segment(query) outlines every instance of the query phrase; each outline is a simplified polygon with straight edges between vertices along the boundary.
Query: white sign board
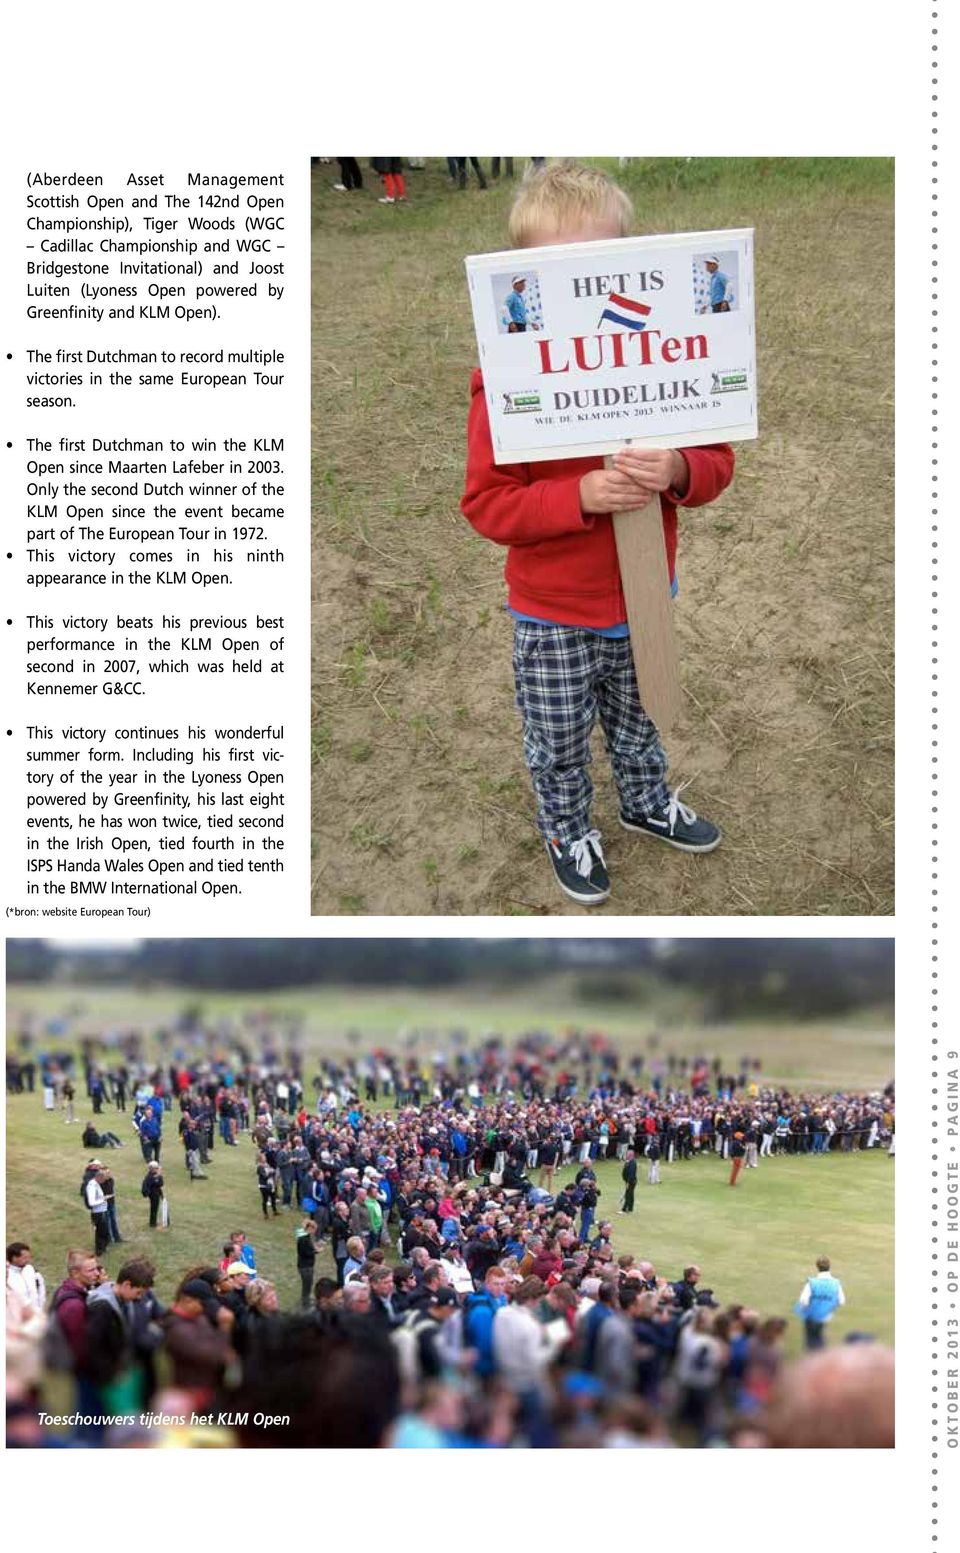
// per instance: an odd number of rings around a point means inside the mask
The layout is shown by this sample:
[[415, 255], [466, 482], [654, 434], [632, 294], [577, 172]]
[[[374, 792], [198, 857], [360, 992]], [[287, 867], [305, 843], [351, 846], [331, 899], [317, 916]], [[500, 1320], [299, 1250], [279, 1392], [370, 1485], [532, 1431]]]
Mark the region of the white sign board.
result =
[[752, 228], [540, 247], [467, 257], [466, 264], [496, 463], [607, 455], [634, 441], [667, 448], [757, 437], [757, 401]]

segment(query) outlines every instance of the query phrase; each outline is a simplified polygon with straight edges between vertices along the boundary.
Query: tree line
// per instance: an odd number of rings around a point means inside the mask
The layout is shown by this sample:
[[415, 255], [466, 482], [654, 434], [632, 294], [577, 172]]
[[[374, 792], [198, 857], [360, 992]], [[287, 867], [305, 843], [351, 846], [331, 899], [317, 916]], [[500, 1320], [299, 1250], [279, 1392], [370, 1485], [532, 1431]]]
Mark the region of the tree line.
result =
[[77, 945], [46, 940], [8, 940], [8, 980], [12, 983], [59, 983], [77, 985], [171, 985], [200, 990], [263, 991], [314, 985], [323, 986], [449, 988], [479, 982], [508, 989], [562, 973], [573, 973], [570, 984], [588, 1000], [642, 998], [660, 985], [683, 987], [702, 997], [706, 1014], [719, 1018], [751, 1011], [819, 1015], [893, 1002], [893, 941], [880, 939], [530, 939], [498, 940], [415, 938], [324, 939], [174, 938], [137, 940], [129, 945]]

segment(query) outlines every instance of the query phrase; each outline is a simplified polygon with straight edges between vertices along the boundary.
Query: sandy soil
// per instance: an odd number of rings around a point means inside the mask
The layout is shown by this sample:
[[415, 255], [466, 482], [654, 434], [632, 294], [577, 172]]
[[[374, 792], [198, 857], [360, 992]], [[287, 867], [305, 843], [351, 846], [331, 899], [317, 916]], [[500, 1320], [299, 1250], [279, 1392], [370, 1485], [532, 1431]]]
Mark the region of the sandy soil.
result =
[[[694, 779], [684, 798], [724, 827], [724, 844], [708, 857], [692, 858], [619, 830], [610, 773], [598, 738], [594, 755], [595, 811], [615, 888], [601, 914], [887, 914], [893, 910], [892, 434], [892, 189], [727, 191], [719, 186], [652, 197], [641, 230], [756, 225], [761, 439], [740, 446], [735, 482], [719, 503], [681, 516], [677, 623], [685, 700], [684, 717], [669, 743], [672, 781]], [[510, 621], [503, 612], [502, 553], [473, 533], [459, 513], [468, 378], [474, 352], [461, 255], [501, 245], [506, 191], [454, 193], [434, 163], [428, 173], [411, 174], [409, 207], [378, 207], [371, 192], [347, 198], [330, 192], [327, 168], [315, 174], [314, 315], [314, 913], [582, 914], [558, 892], [535, 828], [510, 679]]]

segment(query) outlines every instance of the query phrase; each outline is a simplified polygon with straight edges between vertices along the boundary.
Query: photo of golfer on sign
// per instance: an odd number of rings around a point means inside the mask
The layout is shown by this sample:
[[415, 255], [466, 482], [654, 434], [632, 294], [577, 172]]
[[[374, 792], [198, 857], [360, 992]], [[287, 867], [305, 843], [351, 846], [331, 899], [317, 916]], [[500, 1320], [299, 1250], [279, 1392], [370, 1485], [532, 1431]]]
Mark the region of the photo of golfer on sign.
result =
[[[710, 852], [721, 842], [721, 831], [666, 786], [667, 758], [659, 735], [678, 715], [680, 693], [671, 617], [679, 508], [704, 506], [720, 495], [733, 479], [732, 441], [757, 437], [752, 233], [747, 230], [630, 239], [632, 209], [628, 198], [606, 172], [560, 161], [523, 180], [508, 222], [512, 252], [469, 257], [466, 261], [481, 366], [472, 376], [463, 514], [480, 534], [507, 548], [508, 609], [514, 620], [514, 673], [526, 764], [536, 795], [538, 826], [561, 891], [584, 906], [599, 904], [612, 893], [600, 832], [591, 826], [590, 734], [599, 717], [617, 786], [621, 826], [688, 852]], [[504, 302], [490, 276], [537, 273], [542, 325], [537, 331], [502, 332], [498, 322]], [[720, 253], [735, 256], [738, 274], [737, 308], [701, 314], [696, 304], [696, 265]]]

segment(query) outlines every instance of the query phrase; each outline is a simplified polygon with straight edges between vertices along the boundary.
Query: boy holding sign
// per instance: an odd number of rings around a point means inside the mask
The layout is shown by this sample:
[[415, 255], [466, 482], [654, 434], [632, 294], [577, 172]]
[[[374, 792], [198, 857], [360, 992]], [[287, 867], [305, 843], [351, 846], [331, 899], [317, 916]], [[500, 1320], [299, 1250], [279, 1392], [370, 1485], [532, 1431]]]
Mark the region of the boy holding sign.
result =
[[[538, 822], [560, 889], [585, 907], [608, 898], [610, 885], [599, 832], [590, 825], [589, 737], [599, 716], [619, 795], [621, 826], [690, 852], [710, 852], [720, 841], [719, 827], [697, 816], [666, 783], [667, 760], [656, 727], [640, 703], [612, 515], [642, 509], [654, 496], [659, 499], [671, 588], [675, 593], [676, 507], [703, 505], [718, 496], [732, 479], [734, 455], [726, 442], [686, 448], [627, 447], [612, 457], [561, 458], [533, 463], [496, 463], [482, 373], [473, 372], [463, 513], [480, 534], [510, 549], [505, 569], [515, 633], [513, 659], [517, 701], [522, 716], [524, 753], [537, 798]], [[518, 249], [624, 238], [633, 213], [627, 195], [600, 170], [559, 162], [524, 181], [510, 215], [510, 238]], [[544, 363], [552, 364], [547, 341]]]

